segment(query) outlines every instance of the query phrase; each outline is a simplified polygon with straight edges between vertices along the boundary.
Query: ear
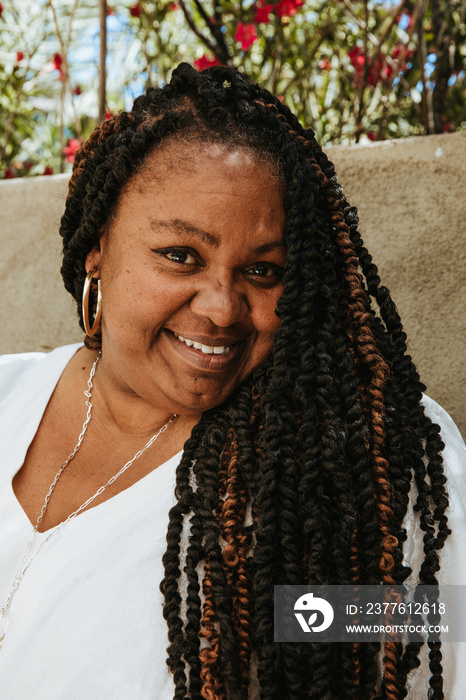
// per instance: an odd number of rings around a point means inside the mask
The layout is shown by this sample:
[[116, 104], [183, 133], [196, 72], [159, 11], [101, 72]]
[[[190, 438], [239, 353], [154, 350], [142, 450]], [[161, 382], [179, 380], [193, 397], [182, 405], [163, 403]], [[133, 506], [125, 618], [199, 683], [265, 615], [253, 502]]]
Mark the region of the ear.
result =
[[97, 269], [93, 276], [95, 280], [96, 279], [100, 278], [100, 268], [102, 253], [101, 238], [91, 250], [88, 254], [85, 261], [85, 268], [87, 274], [92, 270]]

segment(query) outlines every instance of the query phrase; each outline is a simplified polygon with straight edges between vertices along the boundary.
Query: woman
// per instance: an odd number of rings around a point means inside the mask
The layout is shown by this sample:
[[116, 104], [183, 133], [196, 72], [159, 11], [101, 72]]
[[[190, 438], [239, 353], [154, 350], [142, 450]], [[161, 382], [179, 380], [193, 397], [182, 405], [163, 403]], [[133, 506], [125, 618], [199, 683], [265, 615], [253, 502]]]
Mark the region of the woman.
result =
[[64, 240], [63, 278], [82, 315], [87, 345], [63, 347], [46, 356], [23, 356], [4, 365], [0, 378], [5, 409], [0, 413], [7, 478], [2, 493], [3, 513], [1, 546], [6, 555], [0, 579], [5, 634], [0, 655], [2, 698], [207, 698], [405, 698], [409, 689], [422, 697], [441, 698], [462, 688], [455, 651], [443, 655], [440, 643], [400, 645], [273, 644], [273, 584], [354, 583], [463, 582], [458, 537], [450, 534], [446, 513], [450, 496], [454, 529], [465, 520], [458, 492], [445, 480], [439, 422], [448, 445], [448, 469], [459, 469], [465, 452], [457, 431], [446, 413], [426, 397], [406, 348], [406, 339], [395, 308], [359, 235], [355, 210], [347, 204], [330, 163], [313, 137], [277, 99], [230, 68], [217, 67], [198, 73], [184, 63], [175, 70], [170, 84], [137, 99], [132, 110], [101, 124], [76, 156], [61, 232]]

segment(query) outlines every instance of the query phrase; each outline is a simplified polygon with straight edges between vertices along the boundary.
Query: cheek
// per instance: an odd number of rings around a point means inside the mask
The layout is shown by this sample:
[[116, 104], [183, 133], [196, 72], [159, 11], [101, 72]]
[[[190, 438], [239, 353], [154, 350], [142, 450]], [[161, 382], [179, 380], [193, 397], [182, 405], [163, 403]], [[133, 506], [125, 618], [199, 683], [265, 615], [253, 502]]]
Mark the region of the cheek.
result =
[[276, 313], [277, 304], [282, 292], [282, 286], [276, 290], [274, 294], [267, 294], [255, 301], [254, 305], [250, 308], [250, 312], [257, 330], [265, 336], [271, 336], [273, 343], [273, 337], [280, 325], [280, 320]]
[[103, 309], [107, 308], [107, 315], [111, 315], [115, 322], [124, 318], [129, 324], [148, 323], [157, 324], [176, 308], [182, 295], [172, 282], [159, 279], [151, 267], [142, 266], [135, 270], [128, 267], [115, 270], [108, 268], [102, 270], [102, 287]]
[[272, 299], [268, 298], [264, 303], [257, 306], [254, 310], [254, 323], [257, 333], [256, 354], [258, 358], [258, 363], [262, 362], [270, 353], [272, 349], [274, 340], [274, 336], [280, 325], [280, 320], [275, 311], [278, 300], [281, 292], [276, 294], [276, 297]]

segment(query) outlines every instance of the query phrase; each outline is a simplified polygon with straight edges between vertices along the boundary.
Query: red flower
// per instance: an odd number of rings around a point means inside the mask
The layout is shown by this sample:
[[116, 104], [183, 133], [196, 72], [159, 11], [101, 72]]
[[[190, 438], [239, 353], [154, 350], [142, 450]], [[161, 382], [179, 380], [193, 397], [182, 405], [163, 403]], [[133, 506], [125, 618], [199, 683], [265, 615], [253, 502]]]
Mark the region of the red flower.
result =
[[53, 58], [52, 64], [54, 70], [58, 70], [60, 79], [62, 79], [63, 75], [63, 70], [62, 66], [63, 62], [63, 58], [60, 54], [56, 53]]
[[275, 8], [278, 18], [286, 17], [294, 15], [298, 12], [298, 8], [303, 5], [303, 0], [279, 0]]
[[61, 68], [63, 61], [63, 57], [59, 54], [58, 53], [54, 55], [53, 60], [53, 65], [54, 69], [61, 70]]
[[403, 44], [399, 43], [394, 47], [392, 54], [392, 58], [396, 60], [399, 64], [399, 70], [403, 72], [407, 69], [407, 64], [411, 59], [413, 55], [414, 51]]
[[455, 125], [449, 122], [447, 116], [443, 116], [442, 119], [442, 132], [445, 133], [451, 133], [455, 132]]
[[239, 21], [234, 37], [235, 41], [240, 42], [243, 50], [244, 51], [250, 48], [257, 38], [257, 33], [256, 26], [250, 23], [246, 25]]
[[169, 9], [173, 11], [180, 9], [180, 5], [179, 4], [175, 2], [171, 2], [169, 5]]
[[73, 90], [73, 94], [77, 96], [81, 95], [82, 94], [82, 90], [80, 86], [78, 84]]
[[[395, 66], [396, 70], [385, 61], [385, 57], [379, 54], [374, 62], [369, 56], [368, 59], [370, 66], [366, 79], [367, 85], [373, 86], [377, 85], [380, 81], [390, 82], [400, 70], [404, 72], [407, 68], [407, 65], [413, 54], [413, 50], [408, 48], [404, 44], [398, 43], [393, 50], [391, 56], [396, 62]], [[360, 84], [364, 76], [365, 70], [365, 58], [362, 50], [359, 46], [355, 46], [348, 54], [351, 63], [355, 70], [355, 83]]]
[[366, 135], [370, 141], [375, 141], [377, 140], [377, 136], [375, 132], [373, 131], [368, 131], [366, 134]]
[[63, 152], [66, 157], [67, 162], [73, 163], [74, 157], [81, 145], [82, 141], [74, 138], [69, 138], [67, 146], [63, 150]]
[[269, 16], [273, 8], [273, 4], [265, 4], [265, 0], [258, 0], [253, 7], [256, 12], [252, 22], [257, 23], [269, 23]]
[[[375, 86], [381, 79], [390, 77], [392, 71], [388, 66], [384, 66], [384, 62], [383, 58], [380, 54], [371, 66], [366, 77], [366, 82], [368, 85]], [[359, 46], [355, 46], [348, 54], [351, 63], [355, 69], [356, 77], [356, 83], [360, 82], [364, 77], [365, 65], [365, 59], [363, 51]], [[368, 56], [368, 62], [371, 63], [371, 58]]]
[[24, 53], [20, 51], [17, 51], [16, 56], [17, 63], [18, 62], [22, 61], [24, 57]]
[[53, 169], [52, 167], [47, 165], [45, 168], [43, 173], [41, 174], [45, 176], [52, 175], [53, 175]]
[[141, 15], [142, 11], [142, 7], [140, 3], [135, 4], [129, 8], [130, 15], [134, 17], [138, 17]]
[[[7, 168], [4, 172], [4, 179], [11, 179], [16, 177], [15, 173], [9, 168]], [[0, 10], [2, 10], [1, 3], [0, 5]]]
[[0, 4], [0, 17], [2, 16], [3, 10], [3, 6], [1, 2]]
[[356, 45], [355, 47], [348, 52], [348, 57], [350, 58], [351, 64], [355, 67], [359, 66], [360, 65], [364, 65], [364, 57], [361, 53], [361, 51], [360, 47]]
[[216, 65], [221, 65], [221, 63], [216, 57], [210, 58], [204, 54], [201, 58], [194, 60], [194, 65], [198, 71], [201, 71]]
[[357, 77], [361, 77], [364, 71], [364, 65], [365, 63], [364, 56], [360, 47], [356, 46], [348, 52], [348, 56], [352, 65], [355, 69]]

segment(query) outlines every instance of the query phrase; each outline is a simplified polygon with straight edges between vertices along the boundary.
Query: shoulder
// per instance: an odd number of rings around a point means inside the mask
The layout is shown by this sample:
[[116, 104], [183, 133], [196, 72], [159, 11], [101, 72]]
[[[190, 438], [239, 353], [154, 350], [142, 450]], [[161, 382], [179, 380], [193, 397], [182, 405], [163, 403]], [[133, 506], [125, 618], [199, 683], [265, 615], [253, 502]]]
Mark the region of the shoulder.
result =
[[57, 348], [49, 353], [37, 352], [0, 355], [0, 404], [6, 402], [15, 395], [17, 389], [25, 383], [29, 385], [34, 384], [35, 379], [40, 381], [56, 374], [57, 370], [62, 370], [72, 356], [82, 344], [78, 343]]
[[451, 440], [464, 448], [465, 444], [460, 432], [454, 421], [447, 411], [434, 400], [426, 395], [423, 395], [422, 402], [424, 406], [426, 414], [436, 423], [440, 426], [442, 435], [446, 437], [449, 441]]
[[[463, 534], [466, 529], [466, 446], [458, 429], [450, 415], [437, 403], [431, 398], [424, 396], [422, 401], [426, 414], [435, 423], [439, 426], [442, 440], [445, 446], [442, 453], [444, 474], [446, 478], [446, 490], [448, 498], [448, 505], [446, 513], [451, 534], [446, 540], [440, 554], [441, 569], [438, 575], [440, 584], [466, 584], [466, 551], [463, 544]], [[423, 549], [423, 532], [420, 527], [418, 513], [414, 512], [413, 507], [416, 497], [412, 488], [410, 495], [411, 508], [406, 517], [405, 524], [408, 537], [405, 547], [405, 560], [413, 569], [418, 570], [424, 558]]]
[[429, 397], [424, 394], [422, 402], [426, 413], [432, 421], [440, 427], [440, 433], [445, 446], [443, 453], [444, 464], [447, 476], [454, 481], [461, 493], [463, 498], [463, 502], [466, 502], [466, 446], [460, 431], [451, 417], [439, 404]]
[[29, 373], [32, 367], [36, 366], [46, 355], [45, 353], [34, 352], [28, 353], [11, 354], [0, 356], [0, 402], [7, 400], [27, 373]]
[[[447, 538], [443, 547], [439, 552], [440, 566], [437, 576], [439, 583], [445, 585], [466, 585], [466, 553], [463, 534], [466, 529], [466, 447], [460, 432], [450, 415], [437, 402], [425, 395], [422, 400], [426, 415], [440, 427], [442, 440], [445, 446], [442, 455], [449, 504], [446, 513], [451, 534]], [[463, 697], [463, 690], [466, 679], [465, 665], [461, 661], [464, 650], [460, 644], [450, 643], [442, 647], [442, 660], [445, 697]], [[405, 554], [404, 563], [410, 565], [416, 573], [425, 559], [423, 548], [424, 531], [420, 527], [418, 514], [413, 512], [412, 506], [415, 500], [415, 494], [410, 492], [411, 511], [406, 520], [407, 539], [404, 546]], [[409, 678], [409, 697], [416, 698], [427, 697], [428, 680], [431, 674], [429, 667], [428, 648], [424, 644], [419, 655], [421, 662], [420, 667], [412, 671]]]

